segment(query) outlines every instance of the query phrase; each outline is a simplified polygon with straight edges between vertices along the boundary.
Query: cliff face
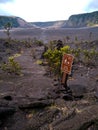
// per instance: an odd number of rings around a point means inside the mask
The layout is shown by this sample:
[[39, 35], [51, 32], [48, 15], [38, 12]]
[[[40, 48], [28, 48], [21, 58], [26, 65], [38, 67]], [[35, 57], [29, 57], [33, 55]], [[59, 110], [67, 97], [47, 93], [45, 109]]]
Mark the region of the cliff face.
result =
[[48, 22], [36, 22], [32, 23], [39, 27], [44, 28], [71, 28], [86, 27], [94, 26], [98, 25], [98, 11], [90, 13], [87, 13], [75, 15], [70, 16], [68, 20], [54, 21], [50, 22], [52, 21]]
[[74, 15], [70, 16], [68, 20], [64, 26], [62, 26], [63, 28], [66, 27], [85, 27], [98, 25], [98, 11], [95, 12], [82, 14]]
[[26, 28], [30, 27], [37, 28], [35, 27], [44, 28], [74, 28], [83, 27], [98, 26], [98, 11], [94, 11], [96, 12], [82, 14], [74, 15], [70, 16], [68, 20], [53, 21], [45, 22], [33, 22], [29, 23], [22, 19], [23, 18], [18, 17], [4, 16], [0, 16], [0, 29], [3, 29], [5, 24], [8, 22], [12, 23], [12, 27], [21, 27]]
[[31, 27], [32, 26], [33, 28], [33, 25], [32, 25], [21, 18], [17, 17], [9, 16], [0, 16], [0, 29], [3, 29], [6, 23], [7, 24], [9, 22], [13, 25], [11, 26], [16, 28], [19, 27]]

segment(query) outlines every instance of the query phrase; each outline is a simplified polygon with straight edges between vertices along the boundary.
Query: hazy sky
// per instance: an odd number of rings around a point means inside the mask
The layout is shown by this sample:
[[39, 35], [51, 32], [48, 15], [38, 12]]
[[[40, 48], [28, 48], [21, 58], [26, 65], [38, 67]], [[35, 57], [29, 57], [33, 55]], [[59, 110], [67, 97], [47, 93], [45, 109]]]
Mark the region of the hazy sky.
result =
[[70, 15], [75, 14], [90, 12], [98, 10], [98, 0], [0, 0], [0, 15], [9, 15], [18, 16], [26, 20], [27, 21], [31, 22], [36, 21], [47, 21], [62, 20], [66, 20], [68, 19]]

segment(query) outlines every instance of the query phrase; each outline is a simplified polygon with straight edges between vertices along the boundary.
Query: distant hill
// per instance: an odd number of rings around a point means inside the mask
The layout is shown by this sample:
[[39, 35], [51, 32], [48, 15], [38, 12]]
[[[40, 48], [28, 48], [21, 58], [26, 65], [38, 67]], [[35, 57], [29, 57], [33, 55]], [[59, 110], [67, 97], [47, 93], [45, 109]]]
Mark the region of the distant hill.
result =
[[31, 27], [36, 28], [48, 28], [46, 29], [51, 28], [74, 28], [83, 27], [87, 27], [98, 26], [98, 11], [95, 11], [95, 12], [80, 14], [75, 15], [71, 15], [68, 20], [51, 21], [47, 22], [27, 22], [23, 19], [19, 17], [5, 16], [0, 16], [0, 29], [4, 28], [4, 26], [7, 22], [11, 22], [13, 27], [17, 28], [18, 27], [27, 28]]
[[85, 27], [98, 26], [98, 11], [94, 11], [96, 12], [88, 13], [87, 13], [75, 15], [70, 16], [65, 25], [61, 27], [64, 27], [62, 28], [69, 27]]
[[27, 22], [23, 19], [19, 17], [11, 16], [0, 16], [0, 29], [3, 29], [6, 23], [10, 22], [12, 25], [12, 27], [16, 28], [19, 27], [23, 27], [24, 28], [29, 27], [33, 27], [35, 26]]
[[88, 13], [81, 14], [75, 15], [71, 15], [68, 20], [58, 21], [54, 21], [50, 22], [52, 21], [48, 22], [35, 22], [32, 24], [36, 24], [34, 25], [45, 28], [71, 28], [86, 27], [97, 26], [98, 24], [98, 11], [94, 11], [96, 12]]
[[32, 22], [31, 24], [35, 25], [41, 28], [61, 28], [63, 25], [64, 27], [64, 25], [66, 22], [66, 20], [62, 20], [60, 21], [56, 21], [42, 22]]

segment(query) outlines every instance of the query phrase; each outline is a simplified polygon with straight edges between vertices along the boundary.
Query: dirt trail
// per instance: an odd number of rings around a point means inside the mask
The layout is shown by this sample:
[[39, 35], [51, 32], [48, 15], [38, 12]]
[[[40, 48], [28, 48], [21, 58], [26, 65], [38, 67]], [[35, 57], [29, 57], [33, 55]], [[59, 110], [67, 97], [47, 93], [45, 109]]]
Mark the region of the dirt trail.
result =
[[[5, 122], [4, 120], [2, 127], [1, 125], [0, 130], [6, 130], [4, 129], [11, 130], [25, 130], [25, 125], [27, 124], [28, 118], [26, 117], [26, 113], [21, 111], [18, 107], [22, 104], [27, 104], [34, 100], [34, 101], [38, 101], [38, 100], [43, 98], [43, 99], [47, 97], [48, 90], [52, 87], [52, 79], [48, 78], [49, 77], [44, 76], [45, 72], [45, 68], [37, 63], [37, 60], [38, 62], [40, 56], [43, 49], [39, 47], [37, 47], [35, 51], [36, 53], [36, 59], [33, 59], [31, 53], [32, 48], [27, 48], [23, 50], [20, 56], [15, 58], [15, 60], [19, 62], [22, 67], [22, 75], [20, 76], [15, 75], [11, 75], [4, 73], [0, 74], [0, 107], [3, 106], [4, 108], [11, 107], [15, 107], [16, 111], [16, 112], [13, 116], [9, 117]], [[10, 101], [9, 99], [5, 100], [5, 97], [9, 97], [10, 95], [12, 99]]]
[[51, 81], [52, 83], [51, 79], [45, 76], [44, 77], [45, 72], [45, 68], [44, 67], [39, 65], [37, 62], [38, 61], [41, 54], [41, 49], [43, 48], [37, 48], [35, 54], [37, 58], [35, 59], [34, 60], [31, 54], [32, 49], [27, 49], [23, 50], [23, 52], [21, 56], [17, 57], [16, 61], [17, 60], [21, 65], [22, 67], [22, 73], [24, 74], [21, 81], [20, 80], [20, 84], [18, 86], [20, 86], [20, 88], [18, 87], [18, 89], [16, 89], [18, 97], [19, 96], [27, 96], [31, 97], [38, 98], [45, 96], [47, 91], [45, 91], [51, 87]]
[[36, 55], [36, 59], [33, 59], [31, 52], [32, 48], [30, 48], [24, 49], [19, 57], [15, 57], [17, 58], [15, 60], [19, 62], [22, 67], [22, 76], [10, 75], [9, 75], [2, 73], [2, 75], [0, 75], [0, 97], [4, 96], [5, 95], [11, 95], [13, 97], [28, 97], [37, 98], [41, 98], [47, 95], [47, 90], [52, 87], [51, 81], [52, 83], [52, 79], [48, 78], [49, 77], [44, 76], [45, 72], [45, 68], [37, 63], [41, 55], [43, 48], [39, 47], [37, 47], [35, 51]]

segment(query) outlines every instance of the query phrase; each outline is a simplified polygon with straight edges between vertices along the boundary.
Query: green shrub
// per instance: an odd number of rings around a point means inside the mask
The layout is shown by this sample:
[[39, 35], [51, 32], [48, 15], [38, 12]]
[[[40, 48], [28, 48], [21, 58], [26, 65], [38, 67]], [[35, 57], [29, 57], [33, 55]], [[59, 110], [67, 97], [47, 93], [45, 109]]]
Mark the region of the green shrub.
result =
[[71, 49], [71, 53], [74, 55], [74, 59], [75, 63], [78, 63], [82, 61], [81, 56], [82, 52], [83, 51], [79, 48], [75, 49]]
[[35, 62], [39, 65], [42, 65], [43, 63], [43, 61], [41, 60], [37, 60], [37, 62]]
[[21, 73], [21, 68], [19, 64], [19, 63], [14, 60], [14, 56], [13, 58], [12, 56], [8, 58], [8, 62], [7, 63], [3, 63], [1, 66], [1, 69], [6, 72], [12, 74], [20, 75]]
[[95, 65], [97, 60], [98, 60], [98, 52], [94, 49], [90, 49], [92, 50], [83, 50], [84, 57], [84, 61], [82, 61], [86, 64], [84, 65]]
[[37, 46], [43, 46], [44, 45], [43, 41], [39, 40], [36, 40], [35, 43]]
[[58, 77], [61, 73], [61, 69], [60, 71], [61, 67], [61, 65], [62, 57], [64, 53], [70, 53], [71, 51], [70, 50], [70, 46], [64, 46], [64, 47], [60, 49], [61, 50], [55, 49], [53, 50], [49, 49], [44, 53], [44, 57], [45, 57], [48, 63], [48, 65], [50, 69], [49, 70], [53, 73], [55, 74], [53, 75], [58, 75]]

